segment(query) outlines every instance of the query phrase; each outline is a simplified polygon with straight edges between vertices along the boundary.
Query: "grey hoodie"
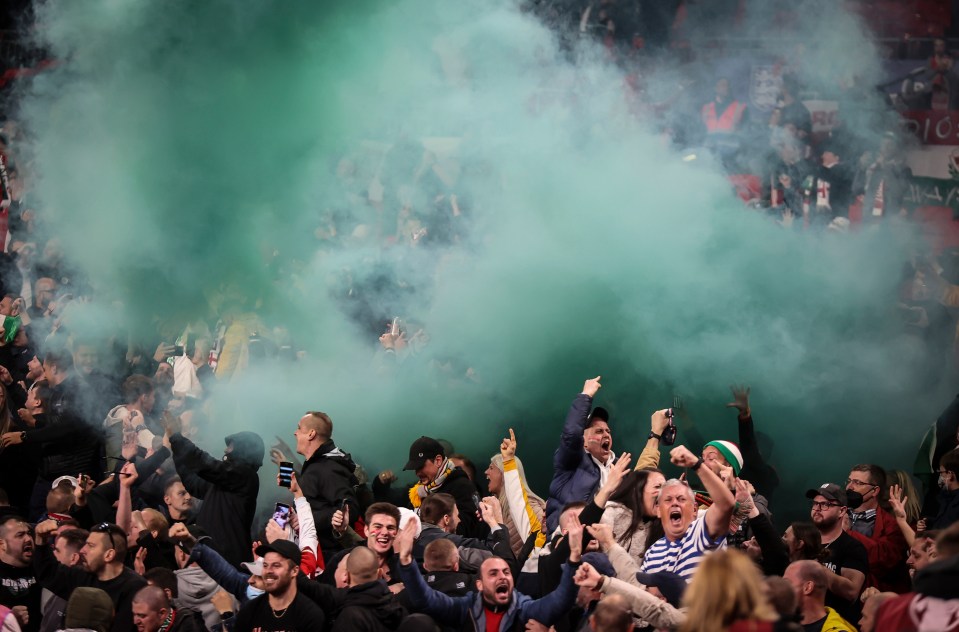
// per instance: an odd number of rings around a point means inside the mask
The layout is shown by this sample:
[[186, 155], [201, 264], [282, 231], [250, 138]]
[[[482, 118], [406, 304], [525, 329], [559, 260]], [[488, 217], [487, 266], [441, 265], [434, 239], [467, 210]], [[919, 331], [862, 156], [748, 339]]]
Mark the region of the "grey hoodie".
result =
[[[198, 566], [192, 565], [176, 571], [178, 592], [177, 600], [179, 607], [189, 607], [198, 611], [202, 614], [207, 629], [211, 629], [222, 621], [210, 598], [222, 588]], [[238, 606], [237, 601], [231, 596], [234, 613]]]

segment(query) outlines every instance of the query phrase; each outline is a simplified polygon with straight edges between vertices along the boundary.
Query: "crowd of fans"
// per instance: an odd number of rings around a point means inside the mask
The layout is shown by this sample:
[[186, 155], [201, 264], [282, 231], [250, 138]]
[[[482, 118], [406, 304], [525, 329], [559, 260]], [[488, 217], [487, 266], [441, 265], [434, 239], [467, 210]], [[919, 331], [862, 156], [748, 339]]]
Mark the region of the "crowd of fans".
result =
[[[739, 433], [695, 445], [676, 445], [676, 410], [655, 410], [638, 456], [612, 450], [616, 419], [595, 403], [601, 378], [586, 380], [560, 429], [549, 489], [532, 490], [518, 453], [523, 438], [509, 432], [482, 473], [486, 455], [457, 453], [444, 439], [422, 436], [410, 444], [406, 466], [418, 482], [403, 487], [392, 470], [371, 477], [333, 440], [334, 422], [325, 412], [307, 411], [291, 429], [295, 443], [266, 446], [258, 434], [244, 431], [225, 437], [222, 458], [197, 446], [197, 431], [210, 420], [209, 395], [261, 353], [295, 361], [298, 350], [285, 331], [262, 322], [251, 301], [223, 300], [209, 319], [144, 347], [126, 339], [87, 337], [76, 316], [97, 293], [63, 255], [56, 228], [33, 203], [28, 160], [17, 160], [22, 131], [7, 119], [0, 140], [0, 180], [9, 233], [0, 268], [0, 625], [5, 632], [71, 630], [160, 632], [326, 630], [634, 630], [959, 630], [959, 398], [939, 418], [927, 468], [910, 473], [850, 462], [847, 480], [810, 482], [804, 499], [809, 519], [776, 525], [770, 499], [781, 478], [757, 442], [747, 386], [732, 388]], [[343, 270], [332, 292], [338, 306], [380, 344], [374, 361], [383, 372], [416, 360], [430, 338], [414, 318], [396, 319], [398, 291], [427, 301], [430, 283], [421, 279], [424, 258], [457, 247], [471, 228], [474, 209], [457, 184], [486, 170], [404, 139], [372, 161], [345, 156], [336, 169], [337, 188], [311, 228], [320, 252], [374, 245], [388, 265]], [[894, 134], [870, 148], [866, 139], [815, 137], [797, 78], [786, 72], [777, 108], [763, 115], [752, 112], [719, 77], [712, 100], [694, 104], [694, 125], [660, 120], [662, 134], [678, 146], [700, 146], [734, 175], [762, 167], [754, 206], [768, 210], [786, 228], [848, 232], [851, 207], [861, 208], [864, 224], [910, 214], [904, 197], [909, 174]], [[912, 261], [904, 274], [900, 304], [906, 327], [945, 357], [959, 301], [958, 269], [948, 258]], [[579, 15], [578, 28], [616, 34], [614, 6], [600, 1]], [[429, 369], [465, 381], [473, 376], [463, 361], [431, 356]], [[953, 64], [938, 46], [931, 64], [948, 92]], [[277, 465], [276, 489], [260, 490], [265, 461]], [[658, 467], [664, 458], [683, 475], [669, 479]], [[257, 508], [275, 497], [279, 501], [261, 521]]]
[[[295, 426], [293, 448], [281, 443], [269, 450], [281, 496], [264, 528], [255, 526], [261, 469], [269, 453], [257, 433], [242, 432], [226, 437], [222, 459], [208, 454], [185, 435], [190, 411], [157, 408], [161, 384], [137, 374], [123, 380], [121, 402], [95, 427], [80, 390], [88, 387], [80, 353], [47, 352], [32, 378], [4, 368], [0, 510], [0, 618], [5, 630], [216, 630], [746, 630], [954, 630], [959, 599], [959, 459], [956, 437], [959, 402], [942, 416], [954, 435], [940, 446], [936, 486], [921, 491], [909, 473], [853, 463], [846, 481], [818, 481], [805, 493], [810, 518], [776, 527], [767, 497], [779, 486], [779, 475], [758, 448], [747, 387], [734, 387], [731, 407], [738, 415], [738, 437], [712, 440], [695, 451], [676, 443], [673, 409], [654, 411], [648, 437], [638, 456], [612, 450], [615, 419], [593, 402], [601, 388], [600, 377], [589, 379], [572, 401], [554, 456], [552, 481], [542, 497], [531, 489], [518, 454], [520, 441], [511, 428], [481, 478], [475, 464], [445, 441], [423, 436], [412, 442], [405, 467], [419, 482], [398, 489], [393, 471], [380, 472], [370, 483], [357, 463], [333, 441], [334, 422], [324, 412], [307, 411]], [[658, 467], [664, 456], [684, 474], [668, 480]], [[118, 438], [106, 470], [103, 446]]]

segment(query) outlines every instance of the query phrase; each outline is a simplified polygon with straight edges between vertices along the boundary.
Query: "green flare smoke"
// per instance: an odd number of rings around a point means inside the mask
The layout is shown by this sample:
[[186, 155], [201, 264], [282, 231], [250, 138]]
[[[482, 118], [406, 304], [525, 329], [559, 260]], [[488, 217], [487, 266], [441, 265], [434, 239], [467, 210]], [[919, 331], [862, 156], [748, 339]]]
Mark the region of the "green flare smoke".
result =
[[[334, 418], [336, 441], [372, 472], [403, 466], [408, 444], [422, 433], [447, 438], [483, 468], [509, 426], [514, 428], [535, 489], [545, 497], [565, 409], [588, 377], [603, 376], [598, 402], [611, 408], [616, 449], [637, 453], [645, 442], [650, 412], [684, 399], [680, 439], [736, 439], [735, 414], [723, 408], [731, 382], [751, 383], [756, 424], [774, 441], [771, 456], [790, 490], [845, 477], [852, 463], [875, 460], [890, 467], [909, 466], [922, 429], [946, 400], [917, 395], [913, 343], [897, 336], [894, 307], [901, 262], [912, 241], [902, 230], [874, 230], [852, 236], [794, 234], [743, 208], [718, 170], [701, 160], [686, 164], [626, 107], [621, 72], [588, 43], [562, 51], [553, 32], [508, 2], [368, 1], [341, 3], [91, 0], [50, 0], [40, 10], [39, 35], [62, 63], [36, 78], [20, 105], [32, 133], [38, 192], [64, 238], [67, 250], [103, 295], [122, 300], [124, 327], [144, 336], [159, 320], [176, 324], [211, 315], [221, 297], [240, 287], [266, 321], [287, 327], [308, 358], [292, 367], [264, 363], [220, 389], [209, 446], [231, 430], [251, 428], [289, 440], [302, 410], [323, 409]], [[359, 238], [344, 250], [318, 255], [314, 231], [341, 185], [336, 166], [345, 155], [351, 158], [362, 195], [372, 174], [379, 173], [385, 206], [395, 213], [423, 151], [387, 160], [367, 148], [427, 138], [460, 138], [458, 195], [469, 202], [471, 237], [452, 250], [378, 251]], [[331, 288], [348, 268], [361, 287], [377, 263], [416, 288], [389, 298], [396, 315], [421, 320], [432, 338], [420, 361], [386, 377], [372, 368], [376, 337], [354, 324]], [[843, 75], [874, 79], [874, 48], [855, 21], [829, 2], [807, 2], [823, 11], [805, 11], [799, 35], [811, 52], [805, 82], [828, 84]], [[845, 123], [860, 133], [880, 133], [878, 106]], [[647, 89], [664, 93], [684, 78], [679, 69], [658, 71]]]

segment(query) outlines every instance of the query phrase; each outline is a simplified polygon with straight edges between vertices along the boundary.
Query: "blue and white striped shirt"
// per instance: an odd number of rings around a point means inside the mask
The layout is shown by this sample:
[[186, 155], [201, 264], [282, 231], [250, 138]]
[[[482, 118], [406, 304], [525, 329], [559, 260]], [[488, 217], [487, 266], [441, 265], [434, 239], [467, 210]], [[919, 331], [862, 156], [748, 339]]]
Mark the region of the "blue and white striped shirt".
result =
[[646, 551], [642, 567], [642, 572], [651, 573], [665, 571], [676, 572], [689, 583], [703, 556], [709, 551], [726, 547], [726, 534], [721, 535], [715, 539], [710, 539], [705, 523], [705, 512], [702, 512], [690, 525], [682, 539], [672, 542], [664, 536], [658, 540]]

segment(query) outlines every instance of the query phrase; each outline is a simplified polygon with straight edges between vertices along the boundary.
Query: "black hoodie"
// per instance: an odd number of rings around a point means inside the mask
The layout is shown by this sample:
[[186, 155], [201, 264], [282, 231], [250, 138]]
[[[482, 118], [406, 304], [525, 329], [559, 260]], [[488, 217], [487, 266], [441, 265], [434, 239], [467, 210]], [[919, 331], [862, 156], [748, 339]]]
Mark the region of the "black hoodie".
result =
[[225, 559], [235, 566], [251, 559], [251, 529], [254, 518], [259, 485], [258, 470], [262, 465], [265, 449], [261, 438], [253, 432], [241, 432], [227, 437], [224, 441], [234, 449], [221, 460], [215, 459], [178, 433], [170, 438], [176, 470], [187, 490], [195, 497], [204, 499], [195, 522], [212, 536], [217, 548]]
[[356, 467], [349, 454], [338, 449], [333, 441], [329, 440], [321, 445], [305, 463], [297, 479], [304, 496], [310, 504], [323, 557], [328, 562], [342, 547], [334, 537], [331, 524], [332, 517], [345, 499], [349, 507], [349, 520], [352, 526], [359, 516], [360, 509], [355, 494], [355, 487], [359, 484], [354, 473]]
[[406, 614], [405, 610], [398, 602], [383, 580], [377, 580], [348, 588], [344, 595], [331, 632], [351, 632], [356, 630], [381, 631], [395, 630]]

